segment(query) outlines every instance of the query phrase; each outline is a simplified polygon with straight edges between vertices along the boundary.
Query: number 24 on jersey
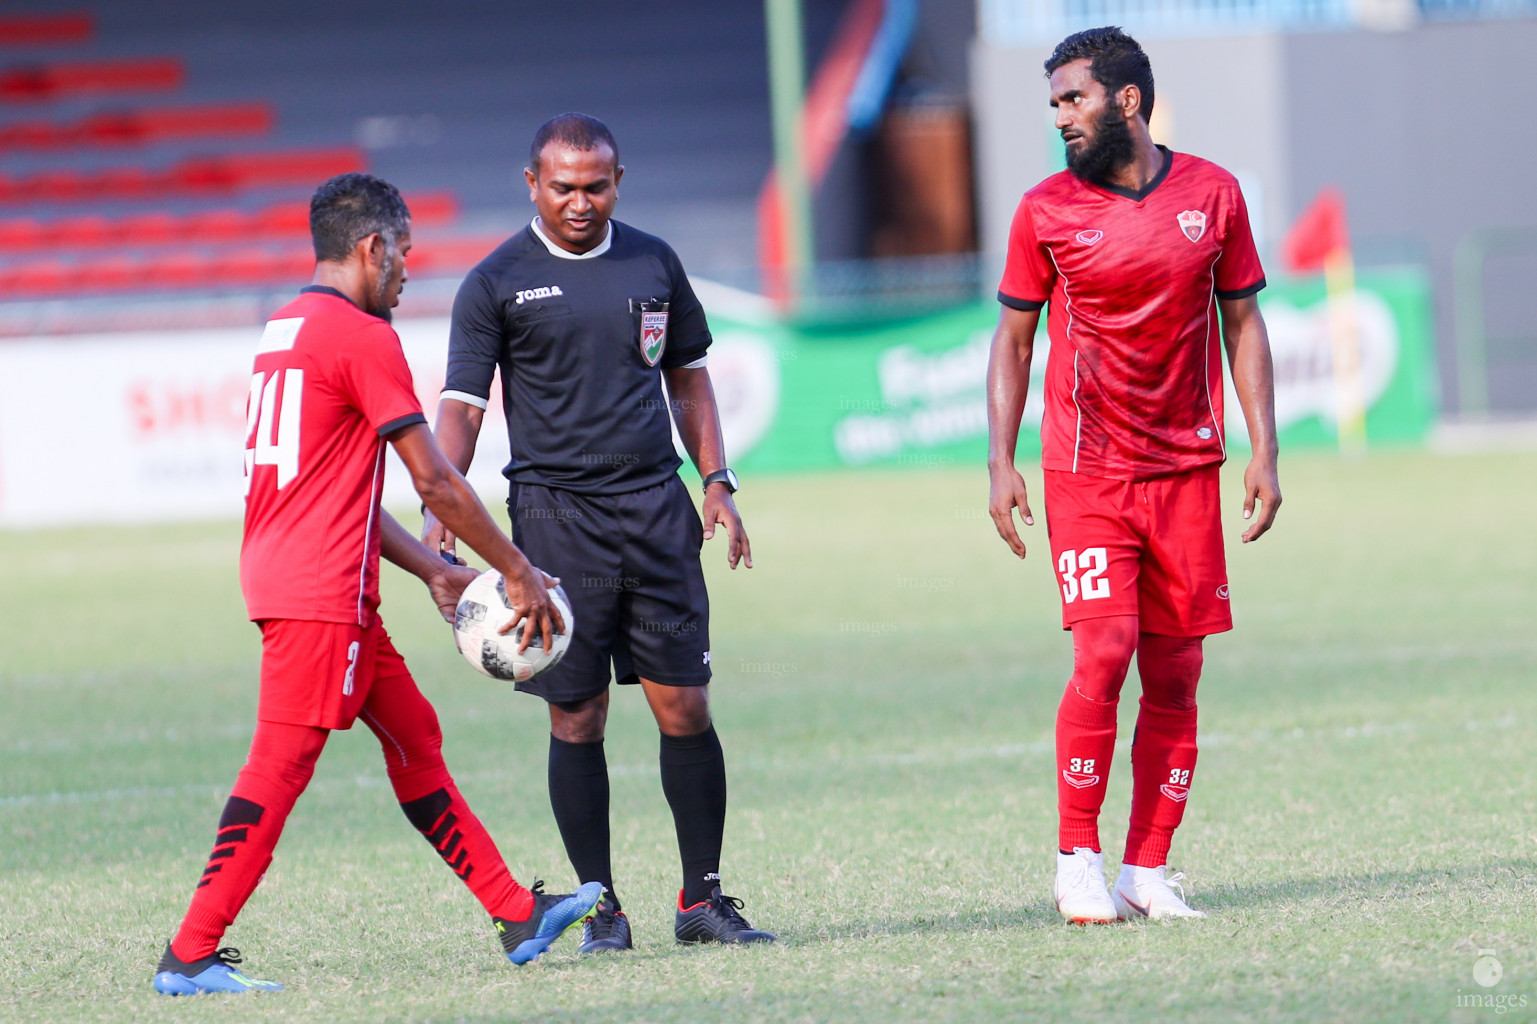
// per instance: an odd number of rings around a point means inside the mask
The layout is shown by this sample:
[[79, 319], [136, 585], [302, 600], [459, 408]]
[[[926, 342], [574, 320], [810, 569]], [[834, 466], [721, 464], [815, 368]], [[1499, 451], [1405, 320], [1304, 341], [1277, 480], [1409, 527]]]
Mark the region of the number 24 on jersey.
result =
[[253, 373], [247, 407], [245, 465], [245, 493], [249, 494], [252, 474], [256, 466], [271, 465], [277, 468], [277, 487], [279, 491], [298, 476], [299, 470], [301, 413], [304, 370], [297, 368], [275, 370], [270, 376], [260, 371]]

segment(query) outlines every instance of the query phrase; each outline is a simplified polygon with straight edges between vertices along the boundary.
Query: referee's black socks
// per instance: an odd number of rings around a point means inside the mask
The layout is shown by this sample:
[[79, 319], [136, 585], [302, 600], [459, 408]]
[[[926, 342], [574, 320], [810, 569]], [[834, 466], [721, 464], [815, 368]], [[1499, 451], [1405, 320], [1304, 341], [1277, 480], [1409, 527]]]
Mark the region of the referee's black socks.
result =
[[682, 905], [687, 908], [704, 900], [719, 883], [719, 865], [727, 800], [726, 775], [722, 749], [713, 725], [701, 733], [684, 737], [660, 734], [660, 774], [664, 793], [673, 813], [683, 871]]
[[601, 881], [615, 909], [620, 907], [613, 892], [610, 846], [609, 802], [610, 787], [603, 740], [587, 743], [570, 743], [551, 735], [548, 765], [548, 785], [553, 812], [570, 860], [580, 882]]

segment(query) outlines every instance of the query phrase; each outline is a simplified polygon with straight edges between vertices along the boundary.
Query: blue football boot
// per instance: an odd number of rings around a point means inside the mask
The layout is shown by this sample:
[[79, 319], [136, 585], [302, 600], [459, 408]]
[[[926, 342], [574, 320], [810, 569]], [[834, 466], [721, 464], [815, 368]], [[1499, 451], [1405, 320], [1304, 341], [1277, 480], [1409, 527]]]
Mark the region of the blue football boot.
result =
[[534, 960], [565, 932], [586, 920], [598, 903], [603, 893], [603, 883], [589, 882], [582, 885], [572, 894], [545, 894], [542, 881], [536, 881], [530, 890], [534, 898], [533, 912], [527, 920], [515, 922], [496, 917], [492, 919], [509, 960], [520, 965]]
[[168, 943], [153, 980], [154, 989], [161, 994], [170, 996], [193, 995], [211, 992], [241, 993], [251, 991], [281, 991], [284, 987], [280, 983], [250, 979], [234, 967], [242, 962], [240, 952], [232, 947], [221, 948], [211, 955], [190, 963], [182, 961], [174, 955]]

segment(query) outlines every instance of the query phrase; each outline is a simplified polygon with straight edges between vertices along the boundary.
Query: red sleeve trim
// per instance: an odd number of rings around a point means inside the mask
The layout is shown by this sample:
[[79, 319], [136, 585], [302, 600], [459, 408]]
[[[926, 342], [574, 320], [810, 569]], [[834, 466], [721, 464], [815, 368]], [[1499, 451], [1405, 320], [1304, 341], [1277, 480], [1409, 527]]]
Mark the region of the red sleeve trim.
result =
[[405, 427], [417, 424], [425, 424], [427, 420], [424, 414], [418, 412], [399, 417], [379, 427], [376, 433], [381, 437], [385, 437]]
[[1217, 299], [1230, 300], [1245, 298], [1255, 294], [1267, 286], [1266, 278], [1262, 277], [1255, 283], [1243, 288], [1228, 290], [1219, 290], [1215, 292]]
[[1013, 309], [1025, 312], [1039, 311], [1046, 305], [1045, 301], [1037, 301], [1018, 298], [1000, 291], [996, 294], [998, 301], [1003, 305]]

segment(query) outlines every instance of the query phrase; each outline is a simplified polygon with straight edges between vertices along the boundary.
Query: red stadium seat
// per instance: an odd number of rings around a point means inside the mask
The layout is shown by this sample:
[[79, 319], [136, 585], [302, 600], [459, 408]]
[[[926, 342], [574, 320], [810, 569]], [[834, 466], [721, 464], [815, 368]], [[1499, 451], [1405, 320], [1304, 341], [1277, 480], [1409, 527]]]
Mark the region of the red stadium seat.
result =
[[410, 208], [413, 226], [436, 226], [450, 223], [457, 218], [459, 211], [457, 199], [452, 193], [444, 192], [409, 194], [405, 198]]
[[0, 125], [0, 151], [63, 149], [86, 146], [103, 147], [140, 145], [165, 140], [197, 138], [259, 136], [269, 132], [274, 120], [271, 110], [263, 103], [132, 111], [128, 110], [98, 114], [76, 122], [29, 121]]
[[40, 247], [44, 244], [47, 234], [44, 226], [33, 220], [25, 219], [0, 221], [0, 252], [26, 251]]
[[[97, 216], [40, 222], [30, 218], [0, 219], [0, 254], [61, 248], [82, 249], [110, 247], [150, 248], [191, 242], [214, 245], [307, 239], [309, 229], [308, 202], [282, 201], [251, 211], [230, 207], [179, 214], [156, 212], [133, 215], [119, 219]], [[412, 210], [414, 227], [442, 226], [457, 216], [457, 200], [448, 192], [405, 196]], [[51, 187], [62, 191], [80, 184], [54, 180]], [[495, 243], [475, 239], [473, 247], [485, 246], [487, 252]]]
[[180, 289], [212, 286], [218, 282], [213, 274], [212, 262], [206, 255], [193, 252], [180, 252], [158, 256], [146, 262], [149, 275], [147, 287], [158, 289]]
[[309, 230], [309, 205], [303, 201], [293, 203], [277, 203], [268, 206], [256, 213], [255, 232], [265, 238], [298, 236], [307, 234]]
[[418, 274], [448, 274], [468, 269], [478, 263], [505, 240], [505, 236], [434, 239], [423, 239], [415, 243], [410, 258], [411, 269]]
[[67, 170], [46, 171], [21, 178], [0, 177], [0, 204], [31, 202], [82, 202], [109, 199], [132, 199], [191, 193], [228, 193], [251, 188], [297, 185], [310, 186], [334, 175], [364, 169], [367, 161], [360, 150], [349, 148], [298, 150], [185, 159], [166, 170], [153, 171], [138, 167], [108, 168], [89, 173]]
[[113, 244], [117, 241], [116, 225], [102, 217], [94, 216], [57, 221], [54, 225], [52, 244], [62, 248], [97, 248]]
[[88, 292], [127, 290], [144, 286], [149, 281], [143, 261], [134, 260], [121, 256], [115, 256], [79, 264], [73, 282], [76, 290]]
[[121, 93], [175, 90], [184, 83], [184, 67], [179, 60], [168, 58], [150, 58], [77, 63], [61, 63], [15, 68], [0, 74], [0, 102], [42, 102], [72, 95]]
[[192, 214], [186, 219], [184, 225], [185, 236], [190, 240], [201, 242], [220, 243], [250, 241], [252, 216], [236, 209], [215, 209]]
[[130, 246], [153, 246], [173, 243], [183, 240], [186, 235], [186, 219], [162, 212], [139, 215], [123, 219], [118, 226], [122, 244]]
[[224, 158], [243, 187], [289, 184], [297, 182], [318, 182], [339, 174], [366, 170], [367, 159], [361, 150], [351, 147], [344, 147], [335, 149], [261, 153]]
[[51, 15], [8, 15], [0, 18], [0, 46], [10, 47], [80, 43], [88, 41], [94, 33], [94, 20], [89, 13], [79, 12], [71, 14]]
[[27, 263], [11, 268], [8, 283], [13, 294], [54, 294], [65, 290], [72, 281], [72, 268], [60, 260], [50, 260]]

